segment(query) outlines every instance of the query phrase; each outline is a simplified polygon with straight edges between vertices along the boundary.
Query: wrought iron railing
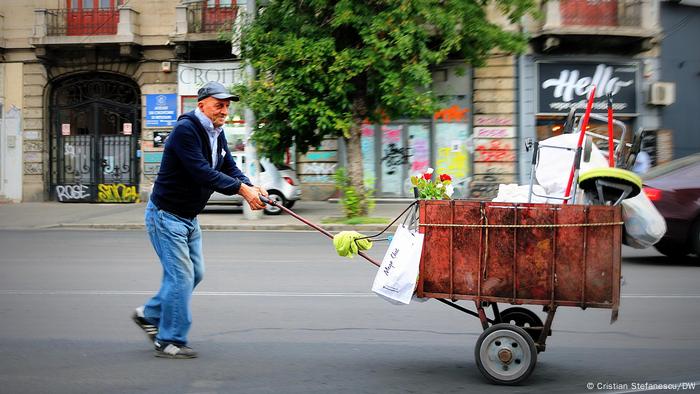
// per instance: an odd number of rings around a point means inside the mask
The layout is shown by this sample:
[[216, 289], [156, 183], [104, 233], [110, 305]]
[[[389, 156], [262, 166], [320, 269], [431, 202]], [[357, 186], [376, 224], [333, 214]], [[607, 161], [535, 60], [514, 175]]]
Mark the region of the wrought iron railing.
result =
[[213, 6], [209, 5], [207, 1], [187, 4], [187, 21], [189, 33], [215, 33], [227, 31], [231, 31], [238, 12], [238, 8], [233, 1], [231, 5], [219, 5]]
[[560, 0], [559, 4], [562, 26], [601, 26], [624, 27], [640, 27], [642, 22], [642, 9], [644, 4], [644, 0]]
[[119, 10], [115, 8], [111, 8], [103, 9], [98, 8], [89, 10], [81, 9], [54, 9], [46, 10], [46, 34], [49, 36], [79, 36], [102, 35], [115, 35], [117, 32], [117, 27], [119, 20]]

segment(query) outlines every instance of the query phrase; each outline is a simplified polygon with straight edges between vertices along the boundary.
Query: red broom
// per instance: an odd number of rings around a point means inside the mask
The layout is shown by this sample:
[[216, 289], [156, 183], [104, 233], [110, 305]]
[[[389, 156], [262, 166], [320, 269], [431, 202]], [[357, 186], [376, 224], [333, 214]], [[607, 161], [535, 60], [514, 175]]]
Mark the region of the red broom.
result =
[[[564, 197], [569, 197], [575, 176], [577, 175], [580, 165], [580, 160], [582, 151], [582, 147], [586, 129], [587, 127], [595, 95], [596, 86], [591, 84], [591, 90], [586, 109], [582, 122], [574, 160], [571, 170]], [[568, 199], [563, 201], [563, 205], [568, 203]]]

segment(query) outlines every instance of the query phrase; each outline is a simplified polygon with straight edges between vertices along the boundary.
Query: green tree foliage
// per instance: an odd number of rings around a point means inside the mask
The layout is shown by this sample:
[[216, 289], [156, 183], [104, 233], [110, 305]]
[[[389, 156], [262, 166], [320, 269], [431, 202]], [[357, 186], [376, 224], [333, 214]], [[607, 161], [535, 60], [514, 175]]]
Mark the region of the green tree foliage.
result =
[[324, 137], [345, 137], [348, 156], [348, 177], [358, 196], [364, 196], [360, 134], [362, 121], [378, 122], [387, 117], [391, 118], [428, 116], [436, 110], [437, 100], [431, 89], [431, 67], [451, 58], [464, 60], [473, 65], [481, 65], [489, 51], [497, 48], [516, 53], [524, 48], [527, 39], [517, 32], [504, 30], [487, 20], [485, 7], [492, 3], [514, 22], [535, 6], [533, 0], [271, 0], [252, 24], [242, 29], [241, 43], [242, 57], [250, 61], [258, 76], [248, 84], [235, 87], [244, 102], [252, 108], [260, 122], [254, 136], [259, 150], [274, 160], [279, 160], [287, 148], [293, 145], [303, 153], [320, 144]]

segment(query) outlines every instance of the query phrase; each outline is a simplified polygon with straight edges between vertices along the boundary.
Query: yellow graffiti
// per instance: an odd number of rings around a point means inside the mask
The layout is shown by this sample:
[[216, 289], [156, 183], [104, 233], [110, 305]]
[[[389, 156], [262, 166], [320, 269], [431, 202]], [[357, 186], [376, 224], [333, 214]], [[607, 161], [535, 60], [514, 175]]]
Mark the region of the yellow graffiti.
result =
[[141, 202], [135, 186], [127, 186], [123, 184], [98, 184], [98, 202], [107, 202], [130, 203], [136, 203]]
[[436, 170], [438, 174], [447, 173], [454, 179], [462, 179], [468, 177], [469, 167], [469, 160], [468, 155], [464, 150], [453, 151], [451, 147], [438, 148], [438, 155], [436, 165]]

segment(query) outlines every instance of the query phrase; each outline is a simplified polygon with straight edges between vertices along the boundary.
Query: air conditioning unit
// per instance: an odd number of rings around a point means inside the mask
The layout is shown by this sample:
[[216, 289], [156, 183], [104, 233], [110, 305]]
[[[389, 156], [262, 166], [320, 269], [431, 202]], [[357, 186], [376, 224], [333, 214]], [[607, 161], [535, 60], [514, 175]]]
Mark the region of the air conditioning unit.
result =
[[655, 105], [666, 106], [675, 103], [675, 83], [667, 82], [656, 82], [651, 84], [649, 93], [649, 97], [648, 104]]

